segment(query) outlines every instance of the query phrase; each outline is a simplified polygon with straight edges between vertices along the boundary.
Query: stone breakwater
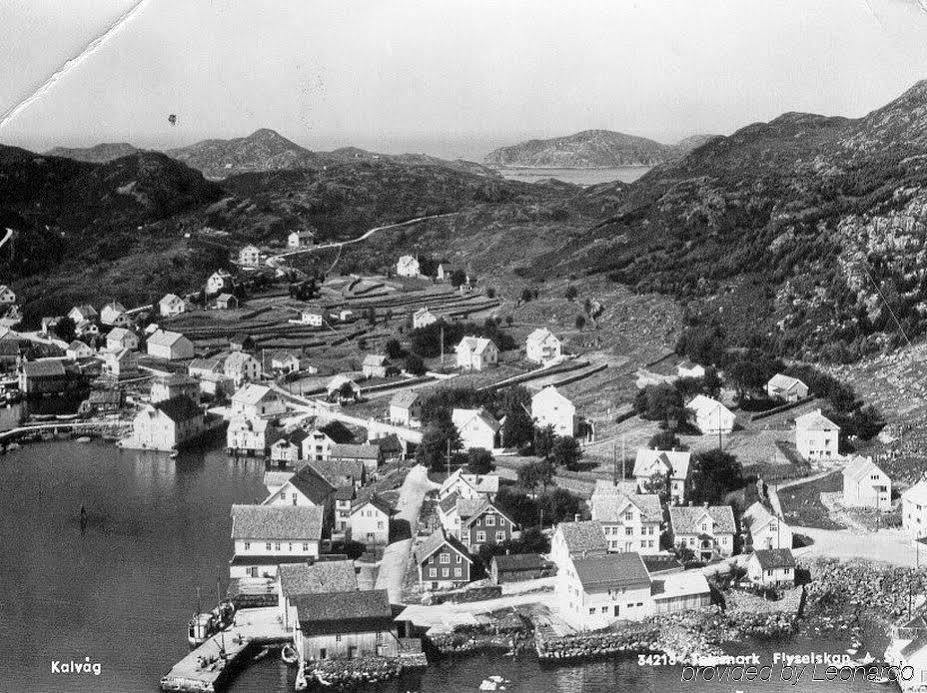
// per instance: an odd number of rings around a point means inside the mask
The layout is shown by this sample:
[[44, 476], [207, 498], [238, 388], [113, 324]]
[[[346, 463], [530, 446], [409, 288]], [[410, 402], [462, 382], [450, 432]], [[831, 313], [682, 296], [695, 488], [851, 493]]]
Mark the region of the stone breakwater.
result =
[[536, 637], [536, 649], [540, 660], [561, 660], [593, 658], [624, 653], [647, 653], [660, 651], [658, 647], [659, 632], [654, 627], [629, 627], [618, 630], [612, 629], [548, 638], [542, 636]]
[[403, 667], [397, 658], [371, 657], [355, 659], [330, 659], [313, 664], [308, 673], [324, 685], [340, 687], [382, 682], [398, 676]]
[[492, 622], [476, 625], [459, 626], [450, 632], [432, 634], [429, 638], [436, 650], [442, 654], [458, 654], [497, 649], [514, 653], [518, 653], [532, 646], [534, 639], [534, 627], [530, 620], [518, 614], [508, 614], [503, 616], [494, 616]]

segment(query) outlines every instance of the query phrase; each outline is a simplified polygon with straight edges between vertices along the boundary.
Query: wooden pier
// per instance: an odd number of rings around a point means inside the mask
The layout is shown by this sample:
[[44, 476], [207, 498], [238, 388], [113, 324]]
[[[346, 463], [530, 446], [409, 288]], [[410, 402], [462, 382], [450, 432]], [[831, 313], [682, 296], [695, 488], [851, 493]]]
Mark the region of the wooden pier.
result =
[[[292, 641], [292, 635], [282, 624], [277, 607], [245, 609], [236, 612], [234, 624], [226, 630], [211, 637], [183, 658], [160, 680], [161, 691], [177, 691], [185, 693], [214, 693], [226, 687], [237, 673], [247, 665], [263, 646], [285, 644]], [[224, 645], [224, 657], [220, 656]]]

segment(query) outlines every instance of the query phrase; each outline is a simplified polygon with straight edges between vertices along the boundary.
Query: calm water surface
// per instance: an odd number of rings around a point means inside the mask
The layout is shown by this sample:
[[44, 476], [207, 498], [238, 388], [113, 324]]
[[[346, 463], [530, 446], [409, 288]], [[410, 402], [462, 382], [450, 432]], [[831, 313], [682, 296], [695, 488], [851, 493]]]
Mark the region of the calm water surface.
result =
[[603, 169], [533, 169], [529, 168], [521, 169], [498, 169], [505, 178], [527, 182], [535, 182], [546, 179], [553, 178], [569, 183], [585, 186], [606, 182], [619, 181], [630, 183], [636, 180], [646, 173], [651, 167], [626, 167]]
[[[261, 462], [231, 460], [221, 451], [188, 453], [174, 460], [163, 454], [117, 450], [112, 444], [60, 442], [30, 445], [0, 457], [0, 634], [4, 649], [0, 659], [0, 691], [7, 693], [109, 691], [124, 693], [157, 691], [159, 678], [186, 652], [185, 625], [195, 607], [195, 588], [201, 586], [205, 601], [214, 602], [217, 577], [224, 588], [231, 551], [229, 505], [263, 499]], [[484, 677], [497, 673], [512, 681], [506, 690], [527, 693], [623, 691], [637, 693], [765, 691], [816, 691], [854, 693], [892, 688], [862, 683], [743, 684], [681, 683], [679, 668], [640, 668], [634, 659], [613, 659], [572, 666], [542, 666], [532, 657], [478, 656], [447, 660], [379, 687], [380, 691], [474, 691]], [[230, 691], [292, 692], [294, 671], [269, 658], [254, 664], [239, 676]], [[101, 676], [51, 674], [51, 660], [85, 659], [102, 664]], [[846, 643], [804, 640], [779, 645], [785, 651], [828, 650], [842, 653]], [[86, 534], [80, 532], [79, 511], [84, 504], [91, 518]], [[767, 649], [742, 643], [743, 651]]]

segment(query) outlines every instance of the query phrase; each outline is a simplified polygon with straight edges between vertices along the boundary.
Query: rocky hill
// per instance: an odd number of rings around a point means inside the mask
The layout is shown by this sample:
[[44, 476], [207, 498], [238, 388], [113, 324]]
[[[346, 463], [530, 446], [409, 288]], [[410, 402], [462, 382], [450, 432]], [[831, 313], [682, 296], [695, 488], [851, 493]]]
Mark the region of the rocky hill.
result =
[[321, 166], [323, 162], [318, 155], [294, 143], [273, 130], [260, 129], [245, 137], [230, 139], [209, 139], [185, 147], [167, 150], [166, 154], [203, 173], [206, 178], [217, 180], [233, 175], [245, 173]]
[[105, 163], [126, 156], [133, 155], [139, 151], [134, 145], [124, 143], [101, 143], [88, 148], [76, 148], [56, 147], [48, 151], [46, 155], [73, 159], [80, 161], [96, 163]]
[[542, 140], [534, 140], [494, 150], [484, 160], [490, 166], [508, 168], [611, 168], [625, 166], [651, 166], [681, 157], [708, 140], [712, 136], [700, 135], [692, 136], [674, 145], [666, 145], [649, 139], [606, 130], [588, 130], [568, 136]]
[[847, 360], [900, 342], [902, 329], [910, 338], [927, 329], [927, 197], [927, 82], [921, 82], [890, 104], [858, 120], [790, 112], [767, 123], [752, 124], [727, 137], [715, 137], [679, 161], [662, 164], [623, 190], [616, 212], [584, 238], [536, 262], [536, 272], [548, 273], [553, 265], [602, 273], [642, 291], [664, 291], [687, 304], [691, 322], [718, 322], [741, 343], [761, 338], [783, 353]]

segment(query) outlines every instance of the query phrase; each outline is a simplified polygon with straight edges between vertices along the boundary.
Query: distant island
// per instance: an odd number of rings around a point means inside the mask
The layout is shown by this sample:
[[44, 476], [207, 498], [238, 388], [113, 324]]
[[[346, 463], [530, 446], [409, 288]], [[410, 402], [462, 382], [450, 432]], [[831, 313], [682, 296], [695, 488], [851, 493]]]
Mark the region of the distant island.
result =
[[673, 145], [664, 144], [650, 139], [607, 130], [587, 130], [569, 136], [540, 140], [532, 140], [494, 150], [485, 159], [486, 165], [503, 168], [595, 169], [634, 166], [651, 166], [678, 159], [714, 137], [714, 135], [693, 135]]

